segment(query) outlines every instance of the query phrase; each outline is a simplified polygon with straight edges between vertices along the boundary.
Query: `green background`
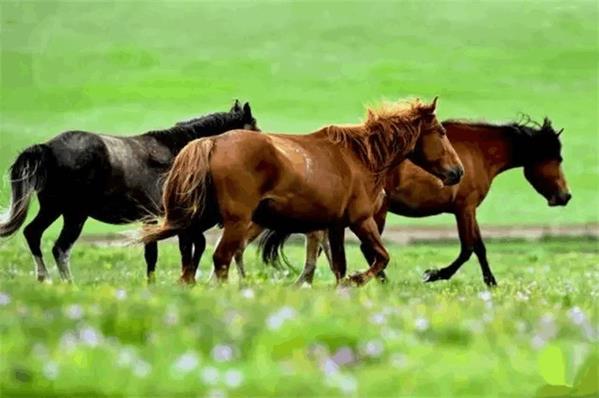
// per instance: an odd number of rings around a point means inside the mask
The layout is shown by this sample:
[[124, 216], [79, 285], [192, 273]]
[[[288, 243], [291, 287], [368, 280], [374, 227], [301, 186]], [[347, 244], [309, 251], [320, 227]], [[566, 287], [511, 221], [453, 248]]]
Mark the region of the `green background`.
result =
[[[234, 98], [251, 101], [258, 122], [265, 131], [310, 132], [325, 124], [358, 122], [363, 116], [365, 105], [383, 99], [417, 96], [427, 99], [440, 95], [439, 118], [468, 118], [502, 122], [515, 120], [522, 111], [539, 120], [547, 114], [558, 128], [564, 128], [564, 169], [574, 197], [567, 208], [549, 208], [517, 169], [499, 177], [480, 211], [480, 224], [556, 224], [597, 222], [599, 161], [597, 79], [597, 2], [591, 2], [332, 2], [136, 2], [15, 2], [1, 1], [1, 117], [0, 170], [6, 170], [20, 149], [70, 129], [129, 135], [171, 125], [187, 118], [228, 108]], [[420, 220], [392, 218], [391, 224], [451, 224], [451, 215]], [[5, 172], [0, 189], [0, 204], [8, 205], [9, 187]], [[115, 228], [89, 222], [86, 231], [107, 232]]]

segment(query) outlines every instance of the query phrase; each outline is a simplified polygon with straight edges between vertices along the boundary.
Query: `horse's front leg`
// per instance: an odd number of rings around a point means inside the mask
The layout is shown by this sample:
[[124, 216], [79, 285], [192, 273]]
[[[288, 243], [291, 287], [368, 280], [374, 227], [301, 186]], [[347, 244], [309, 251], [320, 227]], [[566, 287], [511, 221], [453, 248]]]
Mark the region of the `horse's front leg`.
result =
[[373, 259], [369, 269], [365, 272], [357, 273], [349, 277], [348, 283], [359, 286], [363, 285], [373, 278], [382, 273], [389, 261], [389, 254], [383, 245], [381, 237], [378, 230], [377, 224], [374, 218], [370, 217], [366, 220], [350, 225], [350, 229], [354, 232], [361, 242], [367, 252], [372, 254]]

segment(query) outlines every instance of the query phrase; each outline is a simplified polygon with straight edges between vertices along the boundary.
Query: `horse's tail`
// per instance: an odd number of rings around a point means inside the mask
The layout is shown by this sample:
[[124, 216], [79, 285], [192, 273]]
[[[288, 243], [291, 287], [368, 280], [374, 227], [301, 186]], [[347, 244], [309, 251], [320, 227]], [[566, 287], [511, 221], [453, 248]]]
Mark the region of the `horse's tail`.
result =
[[0, 237], [8, 237], [18, 230], [24, 222], [26, 218], [31, 196], [34, 192], [39, 191], [44, 187], [47, 179], [49, 161], [52, 155], [47, 145], [43, 144], [38, 144], [27, 148], [20, 154], [9, 169], [12, 192], [11, 204], [6, 216], [0, 220]]
[[183, 148], [176, 157], [165, 181], [162, 200], [165, 212], [164, 220], [157, 224], [148, 224], [144, 227], [141, 239], [144, 243], [148, 243], [174, 236], [191, 225], [193, 221], [200, 219], [207, 209], [209, 196], [212, 186], [210, 175], [210, 167], [209, 163], [214, 143], [213, 138], [205, 138], [192, 142]]
[[284, 264], [290, 268], [295, 272], [297, 271], [292, 266], [282, 250], [291, 233], [282, 231], [272, 230], [266, 230], [261, 236], [258, 244], [258, 248], [261, 253], [261, 255], [263, 262], [270, 264], [280, 269], [282, 259]]

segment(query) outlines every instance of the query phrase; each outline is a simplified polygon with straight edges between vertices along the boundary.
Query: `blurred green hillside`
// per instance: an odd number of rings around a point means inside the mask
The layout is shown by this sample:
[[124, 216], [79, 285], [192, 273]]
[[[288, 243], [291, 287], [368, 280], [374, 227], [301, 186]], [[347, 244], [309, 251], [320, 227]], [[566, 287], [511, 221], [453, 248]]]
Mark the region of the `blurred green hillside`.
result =
[[[544, 224], [597, 222], [599, 165], [598, 158], [598, 7], [596, 2], [483, 2], [458, 1], [436, 2], [212, 2], [42, 2], [1, 1], [0, 168], [4, 174], [0, 190], [0, 202], [5, 208], [10, 194], [5, 171], [21, 148], [47, 139], [68, 128], [119, 134], [131, 134], [171, 125], [177, 121], [209, 112], [227, 109], [234, 98], [249, 100], [264, 131], [309, 132], [324, 124], [356, 122], [362, 117], [364, 105], [385, 98], [440, 95], [440, 118], [457, 117], [510, 122], [522, 111], [539, 120], [547, 114], [558, 128], [564, 127], [564, 166], [574, 197], [568, 208], [550, 210], [517, 170], [500, 176], [480, 212], [480, 224]], [[393, 219], [394, 224], [435, 224], [451, 222], [451, 216], [423, 220]], [[90, 222], [86, 232], [113, 230]]]

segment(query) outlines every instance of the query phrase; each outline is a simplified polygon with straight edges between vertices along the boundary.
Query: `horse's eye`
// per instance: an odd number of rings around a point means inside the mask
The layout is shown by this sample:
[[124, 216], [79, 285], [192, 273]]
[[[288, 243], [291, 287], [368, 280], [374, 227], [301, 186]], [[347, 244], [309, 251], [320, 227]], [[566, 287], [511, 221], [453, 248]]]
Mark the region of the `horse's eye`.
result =
[[441, 136], [445, 136], [446, 135], [446, 131], [442, 126], [439, 130], [439, 132]]

